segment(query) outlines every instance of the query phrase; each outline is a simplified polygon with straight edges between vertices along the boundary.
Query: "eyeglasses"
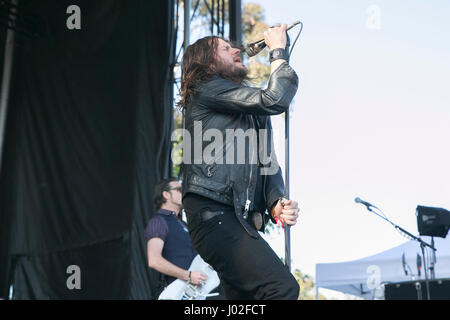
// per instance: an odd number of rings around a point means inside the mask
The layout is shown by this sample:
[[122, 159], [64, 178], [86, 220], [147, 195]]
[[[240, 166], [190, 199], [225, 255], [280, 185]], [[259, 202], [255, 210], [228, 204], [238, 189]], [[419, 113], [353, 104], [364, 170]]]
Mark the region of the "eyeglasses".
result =
[[181, 192], [182, 192], [182, 187], [180, 186], [176, 186], [178, 187], [172, 187], [168, 190], [170, 191], [175, 190]]

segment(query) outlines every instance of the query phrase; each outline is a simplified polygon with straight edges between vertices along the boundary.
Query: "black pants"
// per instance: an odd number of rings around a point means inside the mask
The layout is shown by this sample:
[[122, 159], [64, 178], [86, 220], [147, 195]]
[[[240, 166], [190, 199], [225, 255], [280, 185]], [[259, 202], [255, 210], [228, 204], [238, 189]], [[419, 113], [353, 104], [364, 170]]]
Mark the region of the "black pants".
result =
[[249, 236], [239, 223], [236, 217], [232, 207], [225, 206], [204, 198], [194, 195], [187, 195], [183, 200], [188, 222], [190, 217], [204, 210], [223, 210], [225, 214], [214, 217], [190, 231], [191, 239], [196, 250], [204, 260], [214, 268], [218, 274], [227, 299], [232, 300], [296, 300], [299, 295], [299, 285], [288, 269], [267, 243], [261, 236], [255, 239]]

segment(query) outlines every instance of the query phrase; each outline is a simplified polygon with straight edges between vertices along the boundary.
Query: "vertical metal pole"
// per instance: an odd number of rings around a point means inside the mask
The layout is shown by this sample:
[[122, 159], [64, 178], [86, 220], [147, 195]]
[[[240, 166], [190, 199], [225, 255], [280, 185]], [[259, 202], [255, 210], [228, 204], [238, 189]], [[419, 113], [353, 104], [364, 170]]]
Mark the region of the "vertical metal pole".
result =
[[216, 21], [217, 35], [220, 35], [220, 4], [221, 0], [217, 0], [217, 4], [216, 15], [217, 13]]
[[229, 3], [229, 14], [230, 36], [230, 40], [234, 42], [238, 45], [242, 45], [242, 17], [241, 0], [230, 0]]
[[429, 284], [428, 272], [427, 267], [426, 261], [425, 250], [424, 252], [425, 247], [422, 242], [421, 245], [420, 243], [422, 253], [424, 266], [423, 271], [424, 269], [425, 280], [427, 296], [427, 300], [431, 300]]
[[[290, 164], [289, 157], [289, 108], [285, 113], [285, 186], [286, 192], [285, 197], [290, 200], [290, 190], [289, 167], [289, 162]], [[285, 240], [285, 264], [291, 272], [291, 259], [290, 236], [290, 225], [285, 224], [284, 232]]]
[[[431, 280], [435, 280], [435, 271], [436, 255], [436, 251], [434, 250], [432, 250], [432, 255], [430, 263], [430, 276]], [[434, 246], [434, 237], [432, 237], [431, 244], [433, 248]]]
[[[184, 0], [184, 29], [183, 50], [183, 56], [187, 49], [190, 44], [190, 25], [191, 19], [190, 15], [191, 7], [191, 0]], [[182, 143], [184, 143], [185, 139], [184, 133], [185, 131], [185, 113], [186, 112], [182, 111], [182, 126], [183, 130]], [[183, 166], [181, 164], [181, 167], [180, 174], [182, 171]]]
[[211, 27], [210, 32], [211, 30], [211, 35], [214, 35], [214, 15], [215, 1], [213, 0], [211, 0], [211, 8], [210, 12], [211, 16]]
[[[0, 94], [0, 171], [1, 173], [4, 139], [5, 133], [7, 112], [9, 96], [10, 83], [13, 63], [14, 45], [15, 31], [8, 28], [6, 37], [4, 58], [3, 67], [2, 84]], [[18, 3], [18, 0], [12, 0], [13, 7], [17, 7]], [[11, 15], [8, 17], [11, 19], [16, 19]], [[10, 10], [16, 10], [15, 8]]]
[[222, 4], [221, 17], [222, 17], [221, 22], [221, 36], [224, 37], [225, 37], [224, 31], [225, 17], [225, 0], [222, 0]]
[[186, 50], [190, 43], [190, 18], [191, 4], [191, 0], [184, 0], [184, 36], [183, 49], [185, 53], [186, 51]]
[[[285, 172], [286, 198], [290, 199], [290, 169], [289, 167], [290, 163], [290, 143], [289, 145], [290, 137], [290, 129], [289, 125], [290, 115], [290, 105], [288, 109], [285, 113]], [[290, 230], [290, 226], [286, 224], [285, 229], [285, 262], [290, 272], [291, 270], [291, 249]], [[289, 52], [290, 40], [289, 36], [286, 31], [287, 40], [286, 47], [287, 52]]]

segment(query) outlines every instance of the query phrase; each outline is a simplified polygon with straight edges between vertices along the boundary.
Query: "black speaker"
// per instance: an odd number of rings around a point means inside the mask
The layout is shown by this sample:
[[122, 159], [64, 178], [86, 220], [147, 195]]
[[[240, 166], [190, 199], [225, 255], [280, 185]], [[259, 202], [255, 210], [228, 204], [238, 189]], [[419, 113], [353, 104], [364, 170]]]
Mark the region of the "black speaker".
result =
[[[426, 282], [425, 280], [416, 280], [418, 281], [413, 281], [393, 283], [385, 284], [384, 288], [385, 290], [385, 300], [428, 300]], [[429, 280], [429, 284], [430, 300], [450, 300], [450, 279], [437, 279], [433, 280]]]
[[450, 228], [450, 211], [442, 208], [431, 207], [421, 206], [417, 206], [416, 211], [417, 221], [419, 233], [420, 235], [431, 236], [435, 236], [445, 238]]

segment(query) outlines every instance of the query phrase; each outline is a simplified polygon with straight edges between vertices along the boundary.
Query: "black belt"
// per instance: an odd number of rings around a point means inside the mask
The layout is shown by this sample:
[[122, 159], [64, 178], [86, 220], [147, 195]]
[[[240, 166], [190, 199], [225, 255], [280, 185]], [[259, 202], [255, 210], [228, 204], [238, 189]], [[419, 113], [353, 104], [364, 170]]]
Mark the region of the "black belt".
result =
[[188, 218], [188, 226], [189, 230], [192, 230], [203, 223], [219, 215], [223, 215], [225, 211], [211, 211], [207, 210], [199, 213], [195, 213], [191, 215], [188, 215], [187, 220]]
[[[203, 223], [219, 215], [223, 215], [225, 211], [213, 211], [207, 210], [199, 213], [191, 214], [193, 215], [188, 215], [188, 230], [192, 230]], [[261, 213], [255, 211], [251, 211], [248, 216], [247, 221], [254, 229], [258, 231], [262, 231], [263, 222], [263, 218]]]

